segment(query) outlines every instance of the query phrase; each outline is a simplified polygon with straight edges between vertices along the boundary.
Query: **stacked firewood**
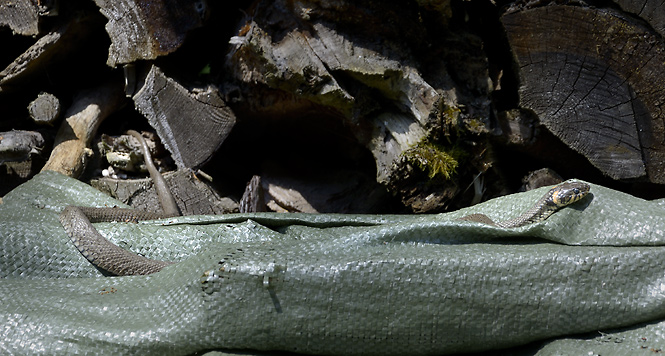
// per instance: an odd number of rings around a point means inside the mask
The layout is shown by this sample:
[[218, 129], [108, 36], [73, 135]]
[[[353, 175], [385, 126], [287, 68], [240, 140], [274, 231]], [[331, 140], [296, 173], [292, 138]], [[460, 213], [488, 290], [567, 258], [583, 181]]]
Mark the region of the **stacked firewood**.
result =
[[665, 80], [665, 5], [658, 1], [589, 3], [582, 1], [526, 1], [515, 2], [434, 0], [390, 1], [255, 1], [251, 2], [98, 0], [90, 1], [0, 0], [0, 190], [0, 197], [41, 170], [54, 170], [86, 181], [126, 202], [148, 210], [156, 202], [135, 141], [123, 133], [132, 128], [144, 133], [184, 212], [197, 214], [248, 211], [377, 213], [442, 211], [462, 207], [500, 195], [573, 177], [589, 180], [651, 198], [665, 196]]

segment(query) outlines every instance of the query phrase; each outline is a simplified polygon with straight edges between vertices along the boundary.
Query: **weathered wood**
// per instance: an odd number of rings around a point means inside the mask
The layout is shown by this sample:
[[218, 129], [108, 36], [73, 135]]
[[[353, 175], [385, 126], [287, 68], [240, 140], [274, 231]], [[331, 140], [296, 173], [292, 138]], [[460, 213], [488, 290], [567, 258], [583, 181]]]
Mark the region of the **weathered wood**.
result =
[[72, 177], [78, 177], [83, 170], [88, 159], [92, 155], [92, 151], [89, 147], [98, 127], [107, 116], [119, 108], [124, 97], [121, 84], [107, 83], [98, 88], [80, 93], [65, 114], [65, 119], [62, 123], [56, 136], [53, 150], [46, 164], [42, 170], [53, 170]]
[[[231, 40], [236, 47], [229, 64], [241, 80], [251, 83], [261, 82], [273, 88], [296, 93], [298, 97], [306, 99], [339, 112], [348, 119], [359, 113], [376, 111], [365, 118], [372, 132], [358, 132], [358, 136], [373, 137], [368, 146], [376, 158], [378, 180], [384, 183], [402, 152], [426, 137], [425, 127], [431, 118], [436, 120], [435, 111], [444, 103], [454, 105], [451, 99], [439, 92], [423, 79], [407, 54], [399, 54], [407, 58], [402, 61], [392, 59], [393, 55], [388, 48], [382, 47], [375, 49], [364, 46], [368, 39], [356, 34], [345, 34], [340, 26], [320, 20], [308, 22], [313, 18], [307, 14], [307, 4], [303, 3], [294, 8], [279, 1], [269, 6], [265, 3], [247, 26], [247, 32]], [[392, 104], [405, 111], [377, 110], [376, 103], [369, 98], [368, 87], [382, 92]], [[334, 72], [344, 72], [363, 84], [357, 98], [339, 83]], [[269, 24], [274, 17], [281, 18], [290, 29], [286, 35], [282, 36], [271, 28]], [[307, 22], [307, 29], [299, 27], [300, 22]], [[323, 14], [329, 16], [340, 16], [335, 12]], [[366, 22], [374, 22], [375, 18], [366, 18]]]
[[[660, 0], [593, 2], [593, 8], [583, 2], [521, 1], [503, 17], [507, 38], [501, 30], [502, 3], [445, 0], [379, 1], [258, 0], [240, 4], [170, 0], [98, 0], [94, 2], [59, 2], [64, 7], [57, 18], [41, 19], [41, 32], [31, 38], [12, 34], [8, 27], [2, 28], [0, 95], [0, 132], [18, 128], [42, 132], [49, 143], [43, 152], [50, 152], [55, 129], [27, 120], [26, 105], [44, 90], [56, 95], [66, 110], [73, 96], [83, 88], [95, 88], [112, 76], [119, 81], [124, 67], [127, 73], [127, 92], [135, 101], [135, 108], [127, 107], [102, 128], [113, 136], [139, 123], [142, 113], [154, 125], [180, 168], [204, 169], [233, 196], [240, 196], [250, 175], [260, 174], [275, 196], [266, 195], [275, 210], [337, 211], [346, 207], [322, 193], [333, 190], [318, 178], [311, 182], [319, 191], [306, 184], [302, 166], [314, 176], [351, 168], [380, 182], [412, 212], [429, 212], [457, 208], [476, 200], [514, 191], [527, 171], [550, 166], [567, 178], [574, 175], [602, 184], [615, 183], [591, 166], [590, 160], [627, 186], [665, 181], [661, 108], [665, 102], [662, 87], [664, 6]], [[0, 13], [8, 5], [37, 7], [37, 17], [56, 13], [48, 0], [0, 2]], [[308, 163], [278, 174], [265, 170], [266, 162], [290, 163], [305, 155]], [[119, 163], [132, 163], [117, 151], [108, 157], [118, 175], [137, 176]], [[424, 153], [449, 159], [453, 163], [440, 171]], [[103, 163], [96, 161], [81, 179], [100, 172]], [[514, 67], [508, 46], [514, 46], [519, 65]], [[239, 123], [225, 141], [235, 119], [228, 106], [237, 114]], [[37, 115], [39, 97], [28, 109], [33, 117]], [[473, 177], [485, 178], [474, 193]], [[7, 169], [26, 171], [21, 166], [4, 164]], [[8, 185], [8, 174], [0, 177], [3, 187]], [[30, 166], [40, 169], [42, 156]], [[70, 162], [80, 162], [83, 156], [75, 155]], [[292, 144], [299, 137], [316, 137]], [[206, 11], [211, 21], [202, 21]], [[521, 97], [516, 93], [521, 82]]]
[[503, 16], [502, 20], [520, 68], [520, 105], [535, 112], [544, 126], [567, 145], [584, 155], [595, 166], [614, 179], [646, 179], [652, 182], [665, 183], [665, 167], [662, 163], [665, 159], [665, 113], [661, 110], [665, 97], [665, 88], [656, 84], [665, 81], [665, 44], [662, 38], [640, 23], [609, 9], [604, 9], [556, 5], [517, 11]]
[[0, 133], [0, 183], [0, 195], [3, 195], [10, 190], [14, 186], [22, 183], [39, 171], [40, 166], [45, 161], [40, 155], [45, 143], [45, 141], [41, 133], [31, 131], [15, 130]]
[[36, 69], [40, 64], [45, 62], [52, 58], [52, 49], [56, 47], [62, 37], [62, 32], [57, 31], [55, 32], [51, 32], [41, 37], [36, 43], [3, 70], [0, 73], [0, 91], [5, 91], [7, 86], [10, 85], [12, 80], [23, 75], [25, 76]]
[[[36, 159], [35, 161], [32, 157], [26, 160], [18, 162], [5, 162], [0, 165], [0, 181], [7, 184], [11, 181], [18, 182], [19, 184], [23, 182], [38, 172], [39, 172], [39, 167], [35, 163]], [[0, 189], [0, 193], [6, 190], [4, 189]]]
[[37, 5], [31, 0], [4, 0], [0, 2], [0, 26], [7, 26], [15, 33], [21, 35], [34, 36], [39, 34], [39, 10]]
[[526, 176], [522, 179], [523, 185], [522, 187], [524, 191], [536, 189], [541, 187], [554, 185], [563, 182], [564, 180], [560, 175], [553, 170], [549, 168], [543, 168], [531, 172]]
[[81, 16], [73, 16], [69, 21], [41, 37], [13, 62], [0, 72], [0, 92], [9, 91], [14, 87], [19, 87], [23, 85], [30, 85], [30, 83], [26, 83], [34, 74], [45, 70], [54, 66], [68, 54], [74, 52], [76, 48], [81, 45], [91, 32], [89, 28], [92, 24], [91, 18], [85, 14], [78, 14]]
[[661, 0], [642, 0], [638, 1], [632, 0], [616, 0], [615, 2], [625, 11], [636, 15], [643, 19], [661, 35], [665, 37], [665, 3]]
[[38, 95], [39, 96], [28, 105], [28, 111], [31, 118], [38, 124], [46, 124], [50, 125], [59, 118], [61, 109], [60, 102], [57, 97], [52, 94], [43, 92]]
[[[136, 208], [143, 210], [158, 210], [160, 206], [153, 182], [150, 178], [140, 179], [117, 179], [128, 175], [147, 174], [147, 168], [144, 161], [141, 146], [138, 140], [130, 135], [122, 135], [115, 137], [102, 135], [102, 139], [98, 145], [101, 154], [105, 156], [111, 167], [107, 170], [116, 172], [115, 177], [108, 177], [91, 181], [92, 185], [98, 189]], [[166, 182], [173, 195], [180, 210], [184, 215], [229, 213], [238, 211], [238, 203], [229, 198], [221, 196], [211, 184], [200, 179], [190, 170], [179, 170], [163, 174]], [[166, 167], [166, 160], [173, 166], [173, 161], [163, 158], [167, 153], [162, 145], [157, 142], [158, 136], [151, 132], [142, 132], [154, 163], [159, 168]]]
[[38, 154], [44, 146], [44, 139], [39, 132], [16, 130], [6, 132], [0, 132], [0, 164], [12, 161], [19, 162], [28, 160], [32, 154]]
[[[136, 138], [128, 134], [112, 137], [102, 133], [100, 142], [97, 144], [100, 154], [104, 156], [109, 164], [113, 167], [115, 171], [121, 171], [138, 174], [147, 173], [148, 171], [143, 158], [141, 145]], [[158, 141], [157, 135], [152, 132], [142, 132], [155, 166], [161, 171], [165, 171], [173, 168], [173, 161], [168, 157], [168, 153]], [[167, 161], [171, 163], [171, 167], [168, 167]]]
[[198, 168], [210, 159], [213, 154], [227, 137], [235, 123], [235, 115], [222, 99], [217, 89], [213, 87], [209, 87], [191, 92], [166, 75], [156, 66], [152, 66], [143, 83], [142, 87], [133, 97], [136, 107], [148, 120], [155, 129], [165, 147], [171, 152], [174, 159], [179, 168]]
[[536, 139], [538, 122], [537, 117], [531, 112], [527, 110], [514, 109], [514, 110], [500, 112], [498, 115], [498, 120], [501, 130], [502, 130], [501, 135], [506, 144], [511, 145], [526, 146], [532, 143]]
[[[387, 185], [400, 197], [407, 195], [431, 199], [432, 194], [446, 201], [452, 196], [440, 188], [419, 195], [424, 185], [395, 181], [405, 179], [397, 173], [406, 163], [402, 158], [404, 153], [420, 142], [439, 139], [459, 128], [476, 132], [489, 132], [490, 102], [487, 98], [468, 100], [466, 89], [489, 96], [490, 91], [486, 59], [481, 49], [482, 43], [471, 35], [460, 37], [450, 36], [444, 41], [440, 35], [438, 24], [428, 30], [417, 7], [400, 6], [394, 3], [350, 2], [337, 1], [324, 3], [316, 1], [258, 1], [248, 21], [231, 40], [232, 52], [227, 61], [227, 66], [238, 80], [253, 89], [243, 93], [248, 110], [278, 116], [288, 110], [299, 114], [313, 110], [308, 104], [338, 117], [351, 127], [358, 140], [372, 152], [376, 163], [377, 181]], [[439, 21], [451, 15], [448, 6], [425, 1], [423, 5], [441, 11], [434, 17]], [[448, 68], [459, 69], [456, 74], [464, 84], [456, 84], [448, 73]], [[457, 185], [437, 180], [433, 185], [447, 185], [457, 190]], [[420, 57], [424, 53], [439, 59], [432, 61]], [[448, 62], [440, 57], [451, 58]]]
[[259, 212], [265, 211], [265, 205], [264, 198], [263, 189], [261, 185], [261, 177], [257, 175], [254, 175], [247, 184], [246, 188], [244, 192], [239, 205], [239, 209], [240, 213]]
[[[216, 214], [238, 212], [238, 203], [227, 197], [223, 197], [209, 184], [199, 179], [190, 171], [179, 170], [165, 173], [164, 177], [183, 215]], [[148, 211], [157, 211], [161, 209], [153, 184], [150, 178], [128, 180], [108, 178], [102, 178], [91, 182], [92, 186], [137, 209]]]
[[373, 178], [357, 172], [341, 170], [337, 171], [328, 171], [326, 176], [294, 177], [278, 170], [274, 171], [269, 170], [261, 175], [261, 183], [265, 204], [270, 211], [281, 212], [326, 213], [383, 213], [391, 205], [387, 203], [391, 198], [384, 188], [378, 185]]
[[181, 0], [168, 1], [164, 0], [120, 0], [94, 0], [102, 14], [109, 20], [106, 26], [106, 30], [112, 42], [109, 51], [107, 65], [114, 67], [119, 64], [124, 64], [136, 61], [153, 59], [173, 52], [181, 46], [188, 31], [201, 26], [208, 10], [206, 1], [202, 0], [193, 1]]

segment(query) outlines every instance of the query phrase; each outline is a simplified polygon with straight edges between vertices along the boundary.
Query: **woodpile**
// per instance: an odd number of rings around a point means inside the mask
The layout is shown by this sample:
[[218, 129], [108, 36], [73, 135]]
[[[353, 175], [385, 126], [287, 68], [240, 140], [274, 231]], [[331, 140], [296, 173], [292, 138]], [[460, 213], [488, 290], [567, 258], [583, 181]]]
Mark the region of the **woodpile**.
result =
[[589, 180], [649, 198], [663, 197], [665, 180], [665, 64], [665, 5], [658, 1], [589, 3], [582, 1], [522, 1], [518, 2], [421, 0], [376, 2], [258, 0], [250, 2], [96, 0], [92, 2], [14, 0], [0, 2], [0, 143], [0, 197], [38, 171], [48, 169], [82, 179], [135, 206], [149, 209], [156, 202], [133, 144], [124, 135], [129, 128], [145, 132], [158, 162], [183, 210], [193, 214], [254, 211], [373, 213], [446, 211], [504, 194], [573, 177]]

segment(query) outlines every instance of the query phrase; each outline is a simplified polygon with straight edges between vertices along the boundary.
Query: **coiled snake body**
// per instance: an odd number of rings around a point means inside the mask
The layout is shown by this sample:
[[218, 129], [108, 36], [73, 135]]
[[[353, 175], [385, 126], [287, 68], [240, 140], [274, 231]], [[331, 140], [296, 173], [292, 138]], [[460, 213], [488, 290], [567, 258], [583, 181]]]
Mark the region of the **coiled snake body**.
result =
[[182, 215], [165, 181], [153, 163], [144, 139], [138, 132], [131, 130], [127, 132], [139, 141], [146, 165], [148, 169], [164, 213], [146, 212], [132, 209], [114, 208], [96, 208], [69, 206], [64, 209], [60, 215], [59, 219], [65, 230], [76, 247], [87, 260], [97, 267], [116, 275], [145, 275], [157, 272], [172, 262], [154, 260], [130, 252], [116, 245], [109, 241], [97, 231], [92, 222], [152, 220]]
[[[119, 247], [109, 241], [96, 230], [91, 222], [118, 221], [133, 221], [157, 219], [181, 215], [165, 182], [153, 164], [144, 141], [140, 135], [134, 131], [128, 132], [140, 141], [145, 161], [156, 188], [161, 204], [166, 213], [155, 213], [138, 211], [133, 209], [111, 208], [91, 208], [70, 206], [64, 209], [60, 216], [60, 221], [73, 243], [85, 258], [97, 267], [117, 275], [143, 275], [157, 272], [173, 262], [153, 260], [133, 253]], [[496, 223], [484, 214], [473, 214], [464, 217], [459, 220], [474, 221], [504, 228], [513, 228], [545, 220], [556, 211], [568, 205], [578, 201], [588, 194], [590, 188], [587, 184], [571, 180], [556, 186], [549, 191], [530, 209], [516, 218]]]

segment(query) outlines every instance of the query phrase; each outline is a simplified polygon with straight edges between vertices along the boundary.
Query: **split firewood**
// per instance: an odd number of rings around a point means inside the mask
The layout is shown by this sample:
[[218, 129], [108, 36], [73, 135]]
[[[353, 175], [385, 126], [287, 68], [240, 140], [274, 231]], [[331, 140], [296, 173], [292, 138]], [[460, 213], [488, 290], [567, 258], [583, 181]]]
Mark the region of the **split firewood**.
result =
[[[258, 1], [246, 23], [230, 41], [233, 47], [226, 64], [234, 76], [252, 90], [244, 91], [246, 110], [271, 116], [283, 116], [286, 109], [293, 113], [320, 112], [336, 116], [352, 129], [357, 138], [375, 157], [377, 181], [388, 186], [408, 205], [420, 200], [437, 201], [439, 197], [444, 203], [460, 189], [449, 179], [434, 179], [428, 187], [420, 180], [410, 180], [399, 174], [409, 162], [403, 157], [416, 146], [441, 139], [459, 128], [478, 134], [489, 132], [490, 99], [469, 99], [466, 89], [470, 88], [480, 96], [489, 95], [490, 91], [486, 59], [482, 53], [480, 40], [470, 35], [443, 37], [427, 33], [419, 10], [391, 4], [357, 4], [336, 2], [332, 5], [314, 1]], [[452, 60], [423, 61], [417, 53], [427, 53], [435, 57], [446, 57]], [[459, 68], [455, 75], [466, 80], [461, 86], [454, 82], [448, 72], [449, 68]], [[434, 16], [438, 21], [445, 20], [446, 8]], [[435, 43], [429, 41], [438, 38], [442, 41]], [[344, 16], [353, 12], [358, 16]], [[455, 171], [452, 163], [448, 171]]]
[[4, 183], [0, 185], [0, 195], [2, 195], [11, 189], [14, 184], [19, 184], [23, 182], [39, 171], [39, 164], [43, 163], [43, 159], [40, 154], [45, 145], [45, 141], [41, 133], [32, 131], [15, 130], [0, 133], [0, 181]]
[[162, 142], [171, 153], [177, 165], [181, 169], [189, 168], [194, 169], [198, 168], [209, 160], [229, 134], [235, 123], [235, 116], [231, 110], [225, 103], [216, 88], [209, 87], [191, 92], [166, 75], [156, 66], [152, 66], [141, 87], [133, 97], [136, 107], [148, 120], [159, 136]]
[[265, 203], [264, 198], [263, 189], [261, 185], [261, 177], [257, 175], [254, 175], [247, 184], [245, 191], [241, 199], [239, 206], [239, 210], [241, 213], [260, 212], [265, 211]]
[[0, 164], [7, 162], [20, 162], [28, 160], [32, 154], [38, 154], [44, 146], [44, 139], [41, 134], [37, 132], [17, 130], [6, 132], [0, 132]]
[[78, 177], [84, 169], [85, 165], [92, 153], [90, 145], [98, 127], [105, 118], [120, 107], [124, 98], [122, 86], [116, 83], [108, 83], [100, 87], [80, 93], [65, 114], [65, 119], [62, 123], [56, 136], [53, 150], [48, 160], [42, 170], [53, 170], [74, 177]]
[[[179, 170], [165, 173], [164, 177], [169, 188], [174, 196], [175, 200], [183, 215], [208, 215], [238, 212], [238, 203], [227, 197], [222, 197], [212, 185], [196, 177], [191, 171]], [[91, 181], [91, 185], [101, 191], [106, 193], [115, 198], [126, 203], [134, 208], [147, 211], [155, 211], [160, 209], [159, 201], [151, 179], [147, 178], [139, 179], [116, 179], [107, 177]]]
[[150, 60], [173, 52], [182, 45], [188, 31], [201, 26], [206, 16], [207, 10], [207, 4], [205, 0], [190, 1], [182, 0], [169, 1], [159, 0], [147, 1], [127, 0], [116, 1], [110, 0], [94, 0], [102, 14], [109, 20], [105, 28], [112, 41], [108, 56], [107, 65], [114, 67], [119, 64], [125, 64], [140, 60]]
[[[152, 182], [150, 178], [128, 178], [149, 175], [145, 165], [141, 145], [137, 139], [130, 135], [122, 135], [115, 137], [103, 135], [98, 145], [100, 153], [108, 162], [110, 166], [102, 171], [103, 178], [94, 180], [90, 183], [96, 188], [136, 208], [147, 210], [159, 209], [160, 204]], [[232, 213], [238, 211], [238, 203], [227, 197], [222, 197], [210, 182], [200, 178], [190, 170], [179, 170], [164, 173], [165, 180], [181, 211], [184, 215]], [[168, 154], [154, 133], [142, 132], [145, 141], [154, 164], [162, 172], [174, 165]], [[201, 178], [206, 175], [200, 174]]]
[[[92, 159], [84, 172], [95, 130], [106, 115], [113, 121], [101, 126], [105, 134], [116, 135], [130, 128], [145, 127], [141, 114], [155, 130], [155, 159], [162, 172], [192, 169], [200, 179], [204, 170], [233, 197], [246, 193], [241, 210], [378, 212], [375, 205], [354, 205], [345, 200], [346, 196], [369, 202], [360, 187], [370, 193], [379, 185], [402, 203], [396, 211], [435, 212], [454, 209], [517, 190], [523, 177], [539, 167], [550, 167], [566, 179], [574, 177], [644, 194], [645, 199], [658, 197], [655, 187], [665, 183], [665, 89], [660, 85], [665, 68], [665, 5], [660, 0], [592, 2], [529, 1], [491, 2], [420, 0], [410, 2], [287, 0], [259, 0], [239, 3], [183, 0], [66, 2], [47, 0], [0, 1], [0, 108], [0, 131], [38, 131], [47, 142], [41, 152], [52, 154], [44, 169], [54, 169], [87, 181], [102, 171], [110, 177], [142, 177], [140, 158], [115, 147]], [[31, 154], [29, 161], [5, 162], [0, 170], [0, 196], [42, 167], [45, 156]], [[268, 163], [291, 168], [281, 172], [267, 170]], [[56, 128], [39, 123], [51, 119], [60, 130], [54, 141]], [[118, 83], [109, 91], [100, 88], [111, 79]], [[366, 186], [357, 176], [373, 177]], [[244, 184], [251, 175], [261, 174], [248, 185]], [[334, 175], [348, 170], [356, 174]], [[333, 175], [339, 182], [325, 181]]]
[[385, 189], [377, 184], [373, 178], [357, 172], [347, 171], [328, 171], [326, 176], [310, 177], [306, 179], [291, 177], [287, 174], [267, 171], [261, 176], [261, 183], [265, 204], [270, 211], [281, 212], [326, 213], [378, 213], [385, 212], [391, 198]]

